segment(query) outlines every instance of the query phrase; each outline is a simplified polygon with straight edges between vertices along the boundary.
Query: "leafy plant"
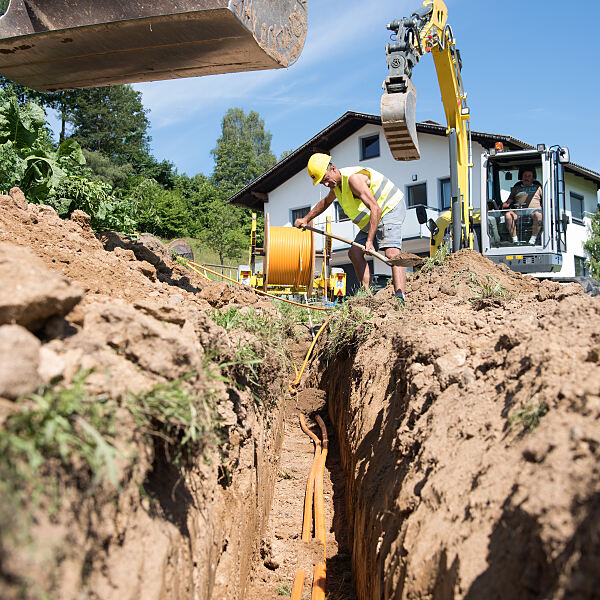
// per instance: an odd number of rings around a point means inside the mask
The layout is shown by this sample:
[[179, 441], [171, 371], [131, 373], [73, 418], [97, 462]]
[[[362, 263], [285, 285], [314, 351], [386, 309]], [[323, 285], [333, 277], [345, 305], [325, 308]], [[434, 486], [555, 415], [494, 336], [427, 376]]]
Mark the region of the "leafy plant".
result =
[[547, 403], [543, 402], [537, 404], [529, 403], [522, 409], [515, 412], [509, 420], [509, 427], [516, 423], [520, 424], [526, 431], [531, 432], [539, 425], [541, 418], [549, 412], [549, 407]]
[[126, 200], [121, 200], [112, 195], [112, 189], [109, 184], [99, 181], [93, 181], [81, 176], [71, 176], [63, 179], [54, 196], [47, 198], [46, 202], [54, 208], [60, 216], [64, 218], [70, 215], [75, 210], [79, 208], [91, 216], [90, 225], [96, 231], [106, 229], [127, 233], [135, 229], [136, 223], [130, 215], [132, 211], [130, 202]]

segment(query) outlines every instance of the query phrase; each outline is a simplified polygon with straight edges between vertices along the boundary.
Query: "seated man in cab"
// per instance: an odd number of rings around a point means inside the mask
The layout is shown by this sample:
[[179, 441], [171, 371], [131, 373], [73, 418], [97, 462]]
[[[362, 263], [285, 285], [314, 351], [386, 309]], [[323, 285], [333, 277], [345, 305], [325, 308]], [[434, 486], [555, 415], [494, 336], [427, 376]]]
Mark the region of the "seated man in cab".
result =
[[[529, 245], [536, 245], [537, 237], [542, 227], [542, 186], [540, 182], [535, 179], [536, 176], [534, 167], [524, 167], [519, 170], [519, 181], [512, 188], [509, 196], [506, 201], [502, 204], [502, 209], [538, 209], [531, 212], [532, 226], [532, 232], [529, 241]], [[516, 230], [516, 226], [517, 220], [523, 215], [516, 210], [508, 210], [505, 214], [505, 220], [507, 229], [513, 243], [519, 242]]]

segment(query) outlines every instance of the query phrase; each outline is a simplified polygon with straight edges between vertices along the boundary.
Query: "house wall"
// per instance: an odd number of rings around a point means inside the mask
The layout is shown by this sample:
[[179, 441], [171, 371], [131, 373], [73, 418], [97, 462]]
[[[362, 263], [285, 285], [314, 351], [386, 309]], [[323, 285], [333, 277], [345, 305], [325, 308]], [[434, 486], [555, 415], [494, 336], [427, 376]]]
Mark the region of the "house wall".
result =
[[[558, 275], [562, 277], [568, 277], [575, 276], [575, 257], [585, 257], [585, 253], [582, 246], [588, 237], [588, 232], [592, 215], [598, 208], [598, 203], [597, 186], [592, 182], [576, 174], [567, 172], [565, 175], [565, 185], [566, 211], [570, 218], [570, 222], [567, 228], [567, 251], [563, 255], [563, 266]], [[572, 210], [570, 192], [573, 192], [584, 197], [584, 216], [583, 223], [579, 223], [573, 222], [573, 214]]]

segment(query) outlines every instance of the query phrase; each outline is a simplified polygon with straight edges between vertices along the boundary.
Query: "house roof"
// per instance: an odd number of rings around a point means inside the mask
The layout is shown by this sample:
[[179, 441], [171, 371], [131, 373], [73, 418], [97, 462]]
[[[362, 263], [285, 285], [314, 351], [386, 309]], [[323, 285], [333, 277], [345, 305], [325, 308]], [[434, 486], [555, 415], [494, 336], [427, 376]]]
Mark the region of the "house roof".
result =
[[[229, 198], [228, 202], [234, 204], [257, 210], [263, 210], [264, 202], [268, 200], [268, 194], [307, 166], [308, 158], [315, 152], [329, 153], [337, 145], [367, 124], [381, 125], [381, 117], [377, 115], [348, 111], [339, 118], [284, 158], [245, 187]], [[472, 131], [471, 136], [473, 141], [477, 142], [487, 149], [492, 148], [496, 142], [502, 142], [507, 149], [512, 150], [534, 149], [534, 147], [514, 137], [500, 134]], [[417, 132], [446, 137], [446, 127], [433, 121], [425, 121], [416, 123]], [[600, 174], [571, 162], [566, 168], [594, 182], [600, 189]]]

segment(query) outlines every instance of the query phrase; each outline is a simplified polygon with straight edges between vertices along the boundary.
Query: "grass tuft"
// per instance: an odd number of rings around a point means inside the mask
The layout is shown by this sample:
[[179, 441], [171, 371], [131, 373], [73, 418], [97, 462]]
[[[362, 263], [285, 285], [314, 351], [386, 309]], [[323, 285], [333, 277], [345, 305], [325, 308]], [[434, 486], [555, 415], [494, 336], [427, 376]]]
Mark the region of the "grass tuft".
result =
[[329, 322], [327, 340], [322, 352], [324, 358], [327, 363], [340, 351], [342, 347], [352, 344], [357, 345], [364, 341], [373, 328], [373, 324], [369, 321], [373, 318], [372, 312], [368, 309], [360, 306], [354, 307], [352, 301], [345, 301], [335, 313]]
[[505, 288], [498, 282], [493, 279], [490, 275], [486, 275], [486, 280], [480, 280], [476, 274], [470, 271], [469, 273], [471, 284], [471, 289], [475, 295], [468, 300], [474, 302], [492, 298], [500, 298], [508, 300], [512, 300], [515, 296]]
[[446, 259], [450, 253], [450, 247], [448, 242], [443, 242], [438, 248], [434, 256], [427, 259], [425, 263], [420, 270], [421, 273], [427, 273], [433, 270], [434, 266], [444, 266]]
[[547, 403], [543, 402], [537, 404], [529, 403], [522, 409], [515, 412], [509, 420], [509, 427], [516, 423], [520, 425], [525, 431], [532, 432], [539, 425], [541, 418], [549, 412], [549, 407]]

